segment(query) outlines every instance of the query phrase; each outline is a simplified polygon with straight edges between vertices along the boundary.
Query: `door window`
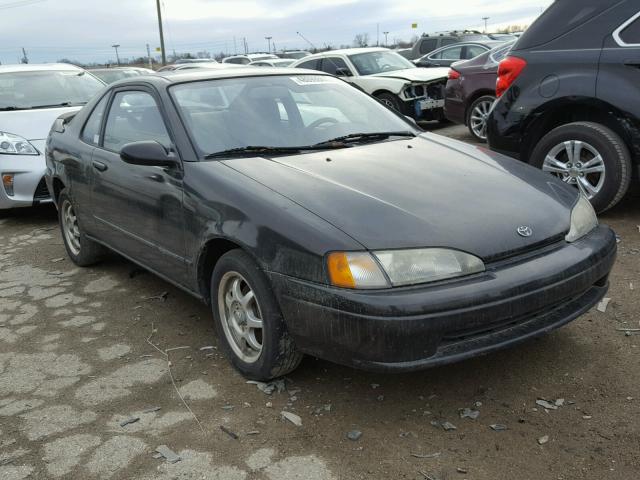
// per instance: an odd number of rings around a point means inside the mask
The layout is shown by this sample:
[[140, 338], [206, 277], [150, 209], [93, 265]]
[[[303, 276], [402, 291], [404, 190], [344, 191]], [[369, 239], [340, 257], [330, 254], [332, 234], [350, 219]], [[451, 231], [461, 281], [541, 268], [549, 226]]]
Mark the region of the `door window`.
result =
[[133, 142], [155, 140], [167, 148], [171, 148], [171, 141], [158, 106], [152, 96], [148, 93], [140, 91], [130, 91], [128, 92], [118, 92], [114, 97], [107, 119], [104, 137], [104, 148], [118, 153], [124, 145]]
[[438, 44], [438, 40], [435, 38], [431, 39], [424, 39], [421, 41], [420, 48], [420, 53], [422, 54], [426, 54], [431, 52], [436, 49]]
[[82, 140], [87, 143], [94, 145], [100, 145], [100, 132], [102, 123], [102, 119], [104, 115], [109, 96], [107, 93], [96, 106], [85, 124], [82, 134]]
[[480, 46], [475, 45], [471, 45], [466, 47], [466, 53], [465, 58], [467, 59], [471, 59], [476, 57], [486, 52], [488, 50]]
[[457, 60], [461, 59], [462, 55], [462, 46], [456, 46], [454, 47], [446, 48], [439, 52], [429, 57], [429, 58], [433, 59], [452, 60]]
[[337, 72], [339, 70], [345, 70], [350, 71], [350, 70], [346, 63], [342, 58], [336, 57], [328, 57], [323, 59], [322, 66], [322, 71], [333, 75], [340, 76]]
[[319, 65], [319, 59], [314, 59], [302, 63], [297, 66], [297, 68], [301, 68], [315, 70], [320, 70]]

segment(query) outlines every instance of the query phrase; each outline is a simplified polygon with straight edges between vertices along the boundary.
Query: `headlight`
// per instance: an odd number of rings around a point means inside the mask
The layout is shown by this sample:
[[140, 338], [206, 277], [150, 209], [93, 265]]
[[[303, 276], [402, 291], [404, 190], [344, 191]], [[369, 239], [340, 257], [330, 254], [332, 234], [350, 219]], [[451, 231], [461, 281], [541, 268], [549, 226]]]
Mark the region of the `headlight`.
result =
[[38, 151], [25, 139], [16, 135], [0, 131], [0, 154], [29, 155], [38, 155]]
[[587, 198], [581, 195], [577, 203], [574, 207], [571, 214], [571, 223], [570, 230], [565, 239], [568, 242], [575, 242], [590, 232], [598, 226], [598, 222], [596, 214], [591, 204]]
[[362, 252], [347, 253], [335, 252], [328, 256], [328, 268], [330, 280], [333, 285], [345, 288], [367, 289], [376, 288], [387, 288], [393, 286], [400, 286], [425, 283], [468, 275], [485, 271], [484, 263], [477, 257], [460, 251], [438, 248], [378, 251], [372, 253]]

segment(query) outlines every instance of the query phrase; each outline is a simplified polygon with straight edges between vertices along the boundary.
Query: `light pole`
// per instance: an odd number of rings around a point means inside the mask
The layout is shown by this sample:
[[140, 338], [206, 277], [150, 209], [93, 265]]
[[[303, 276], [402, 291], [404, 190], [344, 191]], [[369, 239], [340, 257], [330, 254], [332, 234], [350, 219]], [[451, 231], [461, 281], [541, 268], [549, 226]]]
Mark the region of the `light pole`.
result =
[[484, 33], [488, 32], [487, 31], [487, 21], [491, 18], [489, 17], [482, 17], [482, 19], [484, 22]]
[[159, 28], [160, 44], [162, 61], [162, 65], [165, 66], [166, 64], [166, 58], [164, 38], [163, 31], [162, 18], [161, 11], [160, 0], [156, 0], [157, 8], [158, 24]]
[[268, 42], [268, 48], [267, 53], [271, 53], [271, 41], [273, 37], [271, 36], [266, 36], [265, 38]]
[[116, 56], [117, 58], [117, 63], [119, 67], [120, 65], [120, 61], [118, 52], [118, 48], [121, 46], [119, 44], [115, 44], [111, 46], [115, 49]]
[[383, 33], [385, 37], [385, 47], [389, 46], [388, 45], [388, 34], [391, 32], [386, 31], [384, 32]]

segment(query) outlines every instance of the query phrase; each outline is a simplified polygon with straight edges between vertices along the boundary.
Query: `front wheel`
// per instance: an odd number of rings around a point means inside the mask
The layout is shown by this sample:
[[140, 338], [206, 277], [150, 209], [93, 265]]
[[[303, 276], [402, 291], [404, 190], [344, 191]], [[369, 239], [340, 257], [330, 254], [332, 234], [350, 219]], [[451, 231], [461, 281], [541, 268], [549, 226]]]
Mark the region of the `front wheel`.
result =
[[380, 93], [375, 96], [379, 101], [389, 108], [398, 112], [402, 112], [402, 108], [400, 99], [396, 95], [389, 93]]
[[287, 330], [278, 305], [267, 279], [261, 269], [251, 257], [241, 250], [232, 250], [221, 257], [215, 267], [212, 275], [211, 290], [212, 308], [215, 321], [215, 327], [225, 353], [236, 369], [249, 379], [264, 381], [287, 374], [298, 366], [302, 358]]
[[631, 179], [631, 156], [628, 148], [620, 136], [610, 129], [600, 124], [588, 122], [576, 122], [556, 128], [542, 138], [531, 154], [530, 163], [535, 166], [578, 188], [590, 201], [597, 212], [601, 213], [615, 206], [627, 192]]

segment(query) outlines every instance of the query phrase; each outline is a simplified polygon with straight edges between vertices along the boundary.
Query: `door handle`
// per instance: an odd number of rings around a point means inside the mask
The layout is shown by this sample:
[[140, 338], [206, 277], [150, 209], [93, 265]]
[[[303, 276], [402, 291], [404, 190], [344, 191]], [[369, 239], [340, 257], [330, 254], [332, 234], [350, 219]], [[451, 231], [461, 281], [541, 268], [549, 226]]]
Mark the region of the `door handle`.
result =
[[625, 64], [623, 65], [630, 67], [640, 69], [640, 61], [628, 61], [623, 63]]
[[108, 168], [109, 167], [105, 164], [101, 162], [97, 161], [93, 161], [92, 164], [95, 169], [101, 172], [103, 172], [107, 170]]

